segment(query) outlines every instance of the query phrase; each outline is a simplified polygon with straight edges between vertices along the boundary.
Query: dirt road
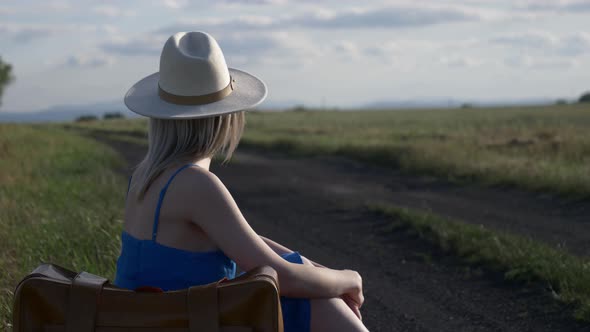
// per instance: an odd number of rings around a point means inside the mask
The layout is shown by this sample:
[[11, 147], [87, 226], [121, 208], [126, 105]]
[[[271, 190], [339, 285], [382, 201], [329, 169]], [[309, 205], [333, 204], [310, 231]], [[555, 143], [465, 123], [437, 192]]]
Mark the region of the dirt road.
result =
[[[540, 284], [524, 285], [504, 282], [501, 276], [487, 271], [475, 271], [467, 268], [454, 258], [442, 255], [434, 248], [401, 232], [385, 231], [389, 221], [366, 210], [363, 203], [381, 201], [414, 208], [423, 208], [435, 213], [532, 236], [552, 244], [565, 243], [568, 250], [585, 256], [590, 251], [587, 228], [589, 211], [587, 202], [567, 202], [551, 197], [515, 191], [454, 185], [425, 177], [409, 176], [390, 170], [335, 157], [295, 158], [270, 152], [239, 148], [229, 165], [212, 164], [211, 171], [218, 175], [229, 189], [246, 218], [256, 231], [329, 267], [355, 269], [363, 276], [366, 300], [362, 310], [365, 323], [371, 331], [590, 331], [590, 327], [575, 322], [571, 317], [571, 309], [554, 301], [546, 287]], [[134, 165], [143, 155], [144, 149], [136, 145], [108, 140], [95, 135], [101, 141], [110, 145]]]

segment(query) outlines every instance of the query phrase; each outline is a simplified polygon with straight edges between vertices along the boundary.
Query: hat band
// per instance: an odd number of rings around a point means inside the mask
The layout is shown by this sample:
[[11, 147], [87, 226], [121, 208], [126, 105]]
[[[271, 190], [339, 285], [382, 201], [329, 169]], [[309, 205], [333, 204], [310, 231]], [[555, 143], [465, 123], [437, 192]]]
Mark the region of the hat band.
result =
[[160, 98], [166, 101], [174, 104], [185, 105], [200, 105], [207, 104], [221, 100], [231, 94], [233, 90], [233, 83], [235, 81], [230, 75], [230, 81], [228, 85], [224, 88], [218, 91], [209, 94], [193, 96], [185, 96], [172, 94], [164, 90], [158, 85], [158, 91]]

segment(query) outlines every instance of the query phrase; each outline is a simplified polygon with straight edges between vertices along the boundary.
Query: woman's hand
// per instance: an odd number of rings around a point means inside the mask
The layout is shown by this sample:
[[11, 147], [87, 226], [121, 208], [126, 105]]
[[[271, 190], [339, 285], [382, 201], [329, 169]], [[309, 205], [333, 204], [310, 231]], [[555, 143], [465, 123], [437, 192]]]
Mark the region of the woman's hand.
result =
[[362, 321], [362, 316], [359, 309], [358, 305], [347, 295], [344, 295], [340, 297], [342, 298], [342, 299], [348, 306], [358, 318]]
[[360, 319], [360, 311], [358, 310], [362, 305], [364, 301], [364, 296], [362, 290], [362, 279], [359, 273], [355, 271], [351, 270], [342, 270], [346, 275], [346, 277], [350, 283], [350, 286], [345, 293], [341, 295], [347, 304], [350, 306], [352, 305], [351, 309], [355, 312], [359, 312], [358, 315]]
[[[362, 321], [362, 316], [359, 310], [360, 306], [350, 295], [346, 294], [340, 296], [342, 299], [358, 318]], [[305, 264], [312, 265], [316, 267], [326, 268], [325, 267], [325, 266], [310, 260], [303, 256], [301, 256]], [[361, 297], [362, 295], [362, 279], [355, 271], [352, 271], [348, 270], [350, 271], [345, 273], [354, 272], [356, 273], [353, 277], [354, 278], [358, 277], [356, 275], [357, 275], [360, 280], [359, 284], [361, 289]], [[353, 284], [354, 286], [354, 281]]]

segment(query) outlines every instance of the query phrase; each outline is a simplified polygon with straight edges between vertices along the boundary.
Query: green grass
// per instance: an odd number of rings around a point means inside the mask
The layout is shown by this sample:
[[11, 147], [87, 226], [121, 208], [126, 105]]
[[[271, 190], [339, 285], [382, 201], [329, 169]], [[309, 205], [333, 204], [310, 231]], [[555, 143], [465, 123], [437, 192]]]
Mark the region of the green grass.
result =
[[131, 136], [139, 136], [137, 137], [145, 136], [147, 132], [147, 118], [141, 118], [137, 119], [118, 119], [104, 120], [81, 122], [72, 123], [64, 125], [68, 128], [77, 128], [99, 130], [106, 130], [110, 132], [114, 132]]
[[42, 262], [55, 263], [76, 271], [83, 270], [113, 279], [120, 244], [119, 235], [122, 228], [122, 213], [126, 183], [125, 179], [113, 171], [124, 164], [113, 150], [94, 141], [65, 131], [58, 126], [44, 125], [0, 125], [0, 330], [8, 330], [11, 321], [12, 297], [14, 289], [19, 280]]
[[289, 151], [298, 154], [335, 154], [399, 168], [410, 173], [430, 174], [453, 180], [465, 180], [491, 185], [506, 185], [541, 191], [549, 191], [574, 196], [590, 197], [590, 136], [586, 134], [590, 126], [590, 106], [578, 105], [555, 107], [394, 111], [330, 112], [298, 112], [263, 114], [254, 114], [248, 118], [248, 125], [242, 144], [261, 146]]
[[[576, 198], [590, 198], [590, 135], [586, 134], [590, 126], [590, 105], [575, 105], [504, 108], [436, 110], [357, 111], [346, 112], [318, 111], [271, 113], [257, 112], [248, 113], [246, 129], [240, 146], [254, 146], [280, 150], [298, 155], [341, 155], [361, 160], [401, 169], [409, 173], [429, 174], [452, 180], [477, 182], [488, 185], [516, 186], [530, 190], [553, 192]], [[133, 136], [139, 141], [145, 136], [146, 120], [115, 120], [93, 122], [81, 125], [86, 128], [112, 131], [121, 136]]]
[[[582, 196], [590, 194], [590, 137], [585, 133], [590, 124], [590, 111], [583, 105], [541, 108], [399, 111], [383, 112], [322, 112], [252, 113], [248, 115], [245, 136], [241, 144], [274, 148], [301, 154], [338, 154], [400, 168], [410, 172], [419, 172], [492, 184], [509, 184], [531, 189], [551, 191]], [[54, 262], [74, 270], [83, 270], [113, 278], [118, 253], [126, 180], [113, 170], [122, 168], [123, 162], [113, 150], [68, 128], [106, 131], [109, 137], [139, 143], [145, 140], [146, 120], [111, 120], [69, 125], [0, 125], [0, 268], [0, 329], [6, 329], [10, 319], [12, 292], [17, 282], [41, 262]], [[578, 303], [577, 318], [590, 320], [590, 262], [528, 239], [394, 207], [372, 207], [395, 218], [396, 222], [416, 230], [424, 238], [468, 261], [504, 271], [507, 279], [531, 280], [536, 279], [549, 282], [562, 301]]]
[[486, 228], [439, 217], [431, 214], [394, 206], [379, 204], [369, 204], [368, 209], [392, 217], [392, 229], [406, 229], [412, 231], [419, 237], [440, 248], [450, 254], [459, 256], [468, 263], [503, 272], [506, 280], [534, 281], [543, 281], [549, 284], [556, 294], [558, 299], [566, 303], [574, 303], [577, 308], [574, 314], [576, 319], [590, 322], [590, 260], [572, 255], [566, 252], [535, 241], [527, 238]]

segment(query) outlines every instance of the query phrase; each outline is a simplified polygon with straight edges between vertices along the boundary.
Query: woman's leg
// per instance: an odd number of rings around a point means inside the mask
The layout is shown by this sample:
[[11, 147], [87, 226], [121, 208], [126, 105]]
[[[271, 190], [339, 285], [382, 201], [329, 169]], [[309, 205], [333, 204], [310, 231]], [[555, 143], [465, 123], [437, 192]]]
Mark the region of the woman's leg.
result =
[[332, 331], [344, 332], [353, 331], [368, 331], [364, 325], [341, 298], [332, 298], [328, 299], [310, 299], [311, 309], [311, 332]]

